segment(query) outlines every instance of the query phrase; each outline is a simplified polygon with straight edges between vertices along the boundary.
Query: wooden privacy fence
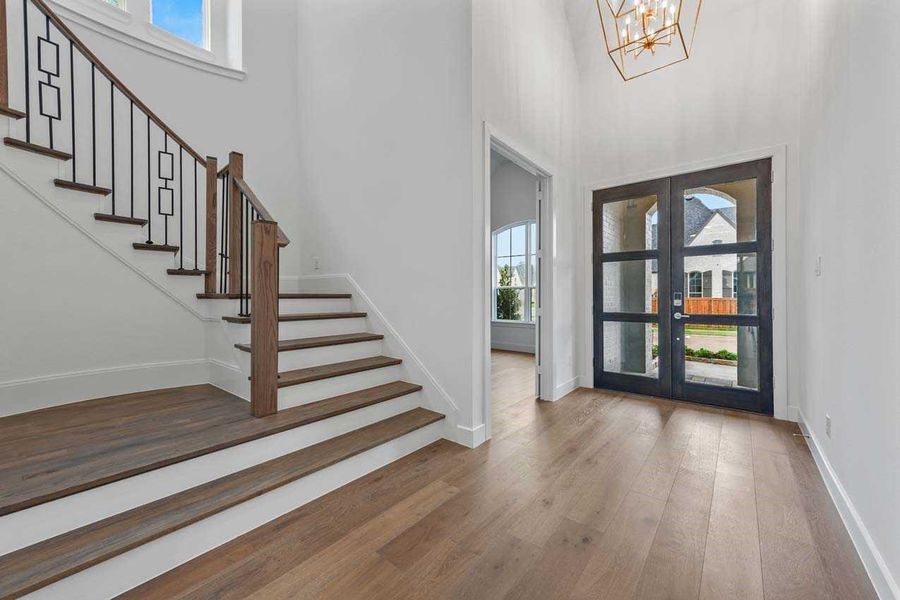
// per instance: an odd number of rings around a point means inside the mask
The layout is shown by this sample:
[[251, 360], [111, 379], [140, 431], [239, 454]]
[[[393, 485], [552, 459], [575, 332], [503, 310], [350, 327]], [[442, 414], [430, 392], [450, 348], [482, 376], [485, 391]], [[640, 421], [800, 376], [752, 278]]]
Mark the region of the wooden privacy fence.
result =
[[[737, 314], [737, 298], [718, 298], [708, 297], [706, 298], [689, 298], [685, 300], [684, 313], [688, 314], [707, 315], [720, 315]], [[652, 300], [652, 313], [658, 312], [658, 300], [655, 296]]]

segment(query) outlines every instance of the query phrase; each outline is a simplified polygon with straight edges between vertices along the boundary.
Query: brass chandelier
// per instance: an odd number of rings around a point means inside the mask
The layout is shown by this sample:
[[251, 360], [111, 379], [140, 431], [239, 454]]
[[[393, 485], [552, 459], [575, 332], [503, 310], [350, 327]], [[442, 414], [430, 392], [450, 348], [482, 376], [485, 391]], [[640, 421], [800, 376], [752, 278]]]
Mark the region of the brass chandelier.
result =
[[602, 30], [608, 53], [623, 79], [627, 81], [689, 58], [703, 0], [596, 0], [600, 16]]

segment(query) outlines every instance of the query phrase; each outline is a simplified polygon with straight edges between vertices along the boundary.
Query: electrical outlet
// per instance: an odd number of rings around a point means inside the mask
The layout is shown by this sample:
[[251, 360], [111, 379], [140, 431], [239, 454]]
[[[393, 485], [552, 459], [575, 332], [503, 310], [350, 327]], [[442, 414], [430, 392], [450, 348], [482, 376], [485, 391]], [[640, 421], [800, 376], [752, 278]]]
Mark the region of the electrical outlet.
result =
[[815, 267], [815, 275], [818, 277], [822, 276], [822, 264], [823, 260], [822, 256], [818, 256], [816, 260]]
[[830, 438], [831, 438], [832, 430], [832, 420], [830, 416], [831, 415], [826, 414], [825, 419], [825, 428], [826, 436]]
[[313, 264], [313, 269], [316, 271], [320, 270], [320, 258], [316, 256], [312, 258]]

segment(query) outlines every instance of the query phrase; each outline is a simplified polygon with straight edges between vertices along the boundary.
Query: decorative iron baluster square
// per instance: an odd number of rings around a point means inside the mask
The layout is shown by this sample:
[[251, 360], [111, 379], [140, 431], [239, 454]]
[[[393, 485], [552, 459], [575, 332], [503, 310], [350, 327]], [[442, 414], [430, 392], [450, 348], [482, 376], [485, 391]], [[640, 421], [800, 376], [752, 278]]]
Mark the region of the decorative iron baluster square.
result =
[[60, 48], [58, 44], [44, 37], [38, 37], [38, 68], [41, 72], [54, 77], [59, 77], [60, 65]]
[[170, 189], [167, 187], [160, 187], [158, 190], [158, 211], [160, 215], [169, 216], [174, 216], [174, 190]]
[[158, 154], [158, 177], [168, 183], [169, 182], [174, 180], [174, 154], [163, 150], [160, 150]]
[[56, 120], [61, 120], [61, 95], [60, 88], [44, 82], [39, 82], [39, 98], [40, 114], [45, 117]]

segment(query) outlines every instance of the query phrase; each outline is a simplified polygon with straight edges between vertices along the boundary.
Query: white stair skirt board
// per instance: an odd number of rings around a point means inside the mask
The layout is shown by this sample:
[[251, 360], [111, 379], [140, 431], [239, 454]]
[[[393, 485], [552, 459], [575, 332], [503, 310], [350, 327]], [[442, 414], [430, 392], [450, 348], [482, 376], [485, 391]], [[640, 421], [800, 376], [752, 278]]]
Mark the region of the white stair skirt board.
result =
[[55, 583], [24, 597], [30, 600], [45, 600], [102, 599], [111, 598], [147, 581], [344, 485], [440, 439], [443, 432], [441, 424], [437, 422], [403, 436], [222, 512]]
[[[368, 331], [366, 327], [367, 322], [366, 318], [347, 318], [343, 319], [330, 319], [307, 321], [279, 321], [279, 339], [283, 340], [353, 333]], [[236, 343], [250, 343], [251, 328], [249, 324], [233, 323], [226, 323], [229, 337]]]
[[396, 365], [311, 382], [280, 388], [278, 398], [278, 405], [280, 410], [352, 392], [357, 391], [403, 379], [404, 377], [401, 365]]
[[[296, 350], [283, 351], [278, 353], [278, 368], [279, 372], [335, 363], [382, 355], [382, 343], [379, 339], [374, 341], [362, 342]], [[251, 353], [239, 351], [239, 365], [245, 372], [250, 373]]]
[[421, 401], [420, 393], [413, 393], [337, 416], [141, 474], [0, 517], [0, 555], [5, 554], [77, 528], [143, 505], [349, 432], [418, 407]]

